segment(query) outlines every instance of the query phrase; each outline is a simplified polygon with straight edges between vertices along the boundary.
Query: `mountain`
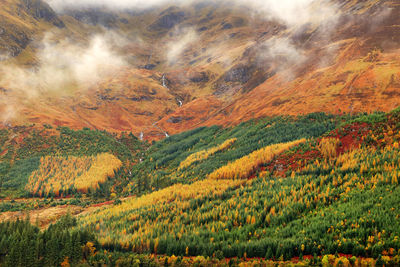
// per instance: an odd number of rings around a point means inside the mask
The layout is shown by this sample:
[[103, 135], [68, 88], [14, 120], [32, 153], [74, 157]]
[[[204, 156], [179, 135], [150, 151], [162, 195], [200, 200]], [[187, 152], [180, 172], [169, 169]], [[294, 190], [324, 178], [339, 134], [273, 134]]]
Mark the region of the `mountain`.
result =
[[[205, 125], [235, 125], [244, 120], [272, 115], [306, 113], [321, 111], [334, 113], [368, 111], [389, 111], [399, 104], [397, 91], [399, 87], [398, 43], [399, 5], [392, 1], [334, 1], [329, 3], [329, 12], [317, 6], [314, 10], [328, 13], [326, 18], [295, 23], [258, 13], [244, 5], [208, 2], [189, 5], [162, 5], [155, 8], [128, 11], [103, 7], [66, 8], [56, 13], [44, 1], [9, 0], [3, 14], [2, 52], [9, 57], [4, 62], [17, 70], [15, 76], [2, 78], [3, 124], [19, 125], [32, 123], [79, 128], [105, 129], [114, 132], [133, 131], [138, 137], [142, 131], [145, 139], [161, 139], [166, 133], [173, 134]], [[95, 68], [86, 66], [85, 55], [80, 55], [72, 62], [57, 62], [53, 55], [59, 53], [68, 58], [76, 45], [87, 53], [98, 53], [92, 48], [95, 35], [102, 37], [109, 57], [121, 61], [117, 65], [106, 57], [97, 62]], [[71, 82], [71, 77], [48, 77], [46, 73], [55, 69], [59, 71], [68, 68], [78, 76], [77, 81]], [[20, 83], [33, 73], [40, 77], [33, 83]]]
[[400, 4], [393, 0], [219, 0], [150, 0], [146, 1], [72, 0], [0, 0], [0, 266], [342, 266], [400, 266], [400, 260], [400, 164], [400, 112], [399, 103], [400, 71], [399, 46]]

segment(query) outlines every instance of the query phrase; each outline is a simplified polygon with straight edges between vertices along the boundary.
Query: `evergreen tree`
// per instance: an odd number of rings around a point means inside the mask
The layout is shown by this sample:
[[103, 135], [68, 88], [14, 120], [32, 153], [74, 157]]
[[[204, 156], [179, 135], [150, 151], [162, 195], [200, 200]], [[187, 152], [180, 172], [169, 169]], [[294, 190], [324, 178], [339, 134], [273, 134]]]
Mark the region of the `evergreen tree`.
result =
[[382, 256], [380, 253], [376, 261], [375, 265], [376, 267], [380, 267], [384, 266], [385, 262], [383, 261]]
[[269, 247], [268, 245], [268, 247], [265, 257], [267, 259], [273, 259], [273, 252], [270, 245]]
[[71, 262], [73, 263], [77, 263], [82, 257], [82, 252], [80, 240], [80, 236], [79, 232], [73, 232], [72, 237], [72, 247]]

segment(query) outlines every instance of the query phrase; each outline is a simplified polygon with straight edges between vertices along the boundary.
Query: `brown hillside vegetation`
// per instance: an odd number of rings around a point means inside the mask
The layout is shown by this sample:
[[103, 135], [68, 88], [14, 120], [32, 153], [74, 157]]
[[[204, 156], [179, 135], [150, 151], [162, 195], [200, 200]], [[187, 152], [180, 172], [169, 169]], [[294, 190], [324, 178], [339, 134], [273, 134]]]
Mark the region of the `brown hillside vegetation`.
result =
[[[6, 43], [0, 43], [4, 65], [16, 71], [0, 70], [0, 99], [3, 124], [10, 126], [30, 123], [83, 128], [104, 129], [115, 132], [132, 131], [148, 140], [157, 139], [203, 125], [234, 125], [248, 119], [281, 114], [297, 114], [324, 111], [334, 113], [381, 110], [388, 111], [400, 104], [400, 51], [399, 43], [400, 7], [396, 1], [379, 0], [355, 1], [330, 1], [337, 9], [335, 20], [313, 25], [286, 25], [258, 14], [250, 16], [247, 9], [233, 5], [209, 4], [198, 6], [179, 6], [172, 8], [164, 6], [134, 15], [120, 11], [110, 10], [95, 16], [91, 10], [74, 11], [58, 14], [40, 0], [35, 1], [34, 8], [42, 12], [29, 12], [33, 8], [21, 0], [3, 0], [6, 7], [0, 12]], [[106, 60], [102, 67], [111, 70], [98, 76], [95, 81], [71, 82], [50, 90], [43, 81], [38, 81], [38, 86], [21, 82], [34, 73], [38, 77], [55, 66], [42, 59], [50, 44], [56, 47], [68, 44], [61, 54], [75, 46], [91, 49], [92, 37], [97, 35], [103, 38], [113, 59], [122, 60], [117, 66]], [[185, 17], [175, 21], [173, 26], [163, 24], [165, 17], [173, 17], [183, 11]], [[111, 27], [113, 31], [104, 30], [104, 26]], [[270, 56], [270, 50], [278, 52]], [[108, 20], [108, 14], [115, 19]]]

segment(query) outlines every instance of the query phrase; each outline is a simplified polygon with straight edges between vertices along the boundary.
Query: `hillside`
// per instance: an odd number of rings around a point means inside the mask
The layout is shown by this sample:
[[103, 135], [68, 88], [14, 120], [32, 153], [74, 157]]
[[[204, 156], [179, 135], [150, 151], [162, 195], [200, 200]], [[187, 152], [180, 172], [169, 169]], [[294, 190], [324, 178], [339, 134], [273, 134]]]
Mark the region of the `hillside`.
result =
[[[399, 5], [394, 1], [333, 1], [321, 7], [316, 6], [309, 12], [327, 12], [326, 18], [296, 23], [254, 12], [251, 6], [210, 3], [192, 5], [160, 6], [139, 11], [129, 11], [87, 7], [78, 9], [70, 8], [55, 12], [45, 3], [39, 0], [32, 6], [21, 0], [8, 0], [2, 16], [4, 23], [2, 54], [10, 56], [5, 62], [7, 68], [3, 68], [3, 78], [0, 82], [4, 125], [47, 124], [78, 129], [84, 127], [115, 132], [129, 131], [148, 140], [159, 139], [172, 134], [202, 126], [223, 125], [236, 125], [245, 120], [273, 115], [293, 115], [324, 111], [328, 113], [389, 111], [399, 105], [398, 90], [400, 71], [398, 53]], [[53, 59], [54, 53], [62, 56]], [[58, 76], [47, 74], [56, 72]], [[84, 50], [76, 54], [77, 49]]]
[[[399, 247], [398, 174], [399, 110], [386, 114], [337, 118], [320, 114], [294, 119], [289, 118], [269, 119], [236, 127], [228, 131], [206, 128], [172, 137], [155, 145], [149, 152], [145, 170], [154, 169], [150, 181], [151, 187], [165, 188], [143, 196], [125, 201], [118, 205], [103, 208], [79, 218], [80, 228], [98, 232], [99, 241], [105, 248], [147, 253], [185, 256], [234, 257], [290, 260], [298, 256], [336, 254], [372, 258], [382, 255], [394, 265]], [[194, 163], [186, 170], [177, 167], [195, 153], [199, 153], [206, 148], [211, 149], [216, 146], [201, 137], [213, 138], [216, 144], [221, 144], [221, 140], [234, 137], [238, 140], [226, 150], [218, 152]], [[228, 173], [216, 180], [216, 175], [222, 174], [225, 169], [230, 172], [237, 172], [240, 177]], [[249, 163], [255, 166], [248, 172], [242, 172]], [[167, 188], [164, 181], [172, 181], [173, 185]], [[171, 156], [167, 159], [161, 154], [168, 151]], [[279, 144], [290, 140], [300, 140], [293, 143]], [[259, 153], [264, 153], [262, 160], [257, 160]], [[314, 127], [310, 129], [307, 124], [312, 122]], [[309, 136], [307, 141], [298, 139]], [[278, 149], [276, 154], [271, 154], [274, 149]], [[179, 153], [171, 154], [176, 148]], [[335, 120], [340, 124], [335, 127]], [[161, 162], [157, 158], [166, 160]]]
[[126, 176], [132, 166], [137, 163], [147, 147], [147, 143], [140, 142], [135, 136], [126, 133], [116, 136], [106, 132], [94, 131], [87, 128], [79, 131], [75, 131], [65, 127], [54, 129], [49, 126], [39, 129], [32, 127], [19, 127], [1, 131], [0, 154], [0, 193], [3, 198], [17, 198], [33, 196], [50, 197], [66, 196], [89, 193], [100, 197], [109, 196], [112, 192], [121, 190], [129, 181]]
[[[34, 202], [43, 208], [60, 205], [73, 207], [78, 217], [73, 231], [93, 233], [87, 237], [99, 252], [82, 256], [89, 264], [105, 261], [115, 265], [117, 260], [147, 262], [157, 266], [166, 261], [183, 261], [187, 264], [223, 264], [218, 259], [238, 257], [237, 261], [264, 262], [279, 261], [284, 265], [301, 260], [306, 264], [351, 260], [355, 264], [376, 264], [380, 261], [396, 265], [399, 260], [397, 252], [400, 248], [399, 235], [398, 186], [400, 113], [398, 109], [386, 114], [382, 113], [336, 116], [319, 113], [296, 117], [275, 117], [249, 121], [232, 128], [204, 127], [180, 134], [155, 143], [147, 149], [140, 148], [140, 142], [134, 138], [117, 139], [103, 132], [60, 129], [58, 141], [43, 148], [40, 141], [29, 145], [31, 153], [25, 154], [22, 145], [12, 157], [17, 160], [8, 173], [14, 180], [5, 180], [3, 194], [10, 192], [10, 183], [30, 186], [33, 177], [44, 174], [50, 163], [70, 169], [64, 174], [71, 177], [87, 171], [89, 167], [80, 161], [93, 161], [93, 157], [75, 157], [70, 155], [99, 155], [103, 157], [111, 154], [100, 154], [107, 151], [124, 161], [136, 161], [135, 165], [125, 166], [105, 183], [94, 187], [84, 196], [77, 191], [68, 191], [76, 197], [69, 199], [39, 199]], [[30, 205], [2, 203], [2, 211], [31, 209]], [[45, 180], [45, 185], [67, 182], [62, 175], [57, 179]], [[23, 174], [27, 162], [35, 162], [36, 157], [38, 162]], [[110, 198], [114, 201], [94, 206], [96, 199], [103, 201]], [[114, 251], [115, 258], [105, 259], [107, 251]], [[75, 205], [89, 205], [90, 209], [75, 209]], [[54, 157], [63, 150], [64, 157]], [[130, 257], [128, 251], [140, 254]], [[56, 172], [59, 167], [47, 169]], [[118, 200], [127, 194], [131, 197]], [[20, 172], [18, 177], [10, 173]], [[60, 255], [59, 262], [66, 257]], [[118, 146], [112, 145], [117, 140]]]
[[400, 258], [400, 2], [393, 0], [217, 0], [151, 0], [147, 1], [103, 0], [0, 0], [0, 266], [174, 266], [178, 267], [197, 266], [400, 266]]

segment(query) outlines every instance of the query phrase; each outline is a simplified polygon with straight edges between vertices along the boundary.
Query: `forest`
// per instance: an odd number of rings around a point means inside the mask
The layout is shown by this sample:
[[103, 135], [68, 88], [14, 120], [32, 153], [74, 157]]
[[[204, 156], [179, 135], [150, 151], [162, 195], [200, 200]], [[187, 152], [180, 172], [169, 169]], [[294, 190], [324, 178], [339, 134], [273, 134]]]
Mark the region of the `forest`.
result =
[[[230, 128], [204, 127], [179, 134], [151, 144], [140, 141], [131, 134], [116, 135], [87, 129], [77, 131], [63, 128], [24, 133], [24, 139], [31, 148], [28, 153], [25, 144], [15, 145], [13, 152], [2, 153], [2, 194], [14, 195], [25, 190], [40, 197], [35, 202], [41, 207], [57, 204], [90, 206], [110, 199], [112, 204], [97, 207], [81, 214], [65, 216], [43, 230], [24, 220], [1, 223], [0, 262], [6, 266], [14, 265], [23, 266], [31, 259], [33, 266], [64, 266], [80, 264], [95, 266], [106, 264], [112, 266], [247, 266], [274, 266], [277, 262], [285, 266], [293, 263], [323, 266], [395, 266], [400, 264], [400, 176], [400, 108], [388, 113], [345, 115], [330, 115], [318, 113], [294, 117], [275, 117], [252, 120]], [[31, 254], [22, 255], [19, 248], [12, 249], [9, 244], [32, 248]], [[11, 133], [3, 132], [2, 147], [13, 147], [8, 137]], [[57, 253], [50, 251], [55, 239], [59, 240]], [[19, 203], [21, 211], [28, 211], [33, 207]], [[3, 212], [15, 206], [3, 202]], [[42, 136], [43, 140], [32, 142], [32, 136]], [[71, 196], [63, 200], [52, 199], [58, 196]], [[56, 133], [53, 137], [48, 134], [48, 130]]]
[[53, 195], [57, 197], [64, 194], [69, 195], [75, 192], [88, 193], [89, 190], [96, 190], [99, 186], [99, 184], [106, 182], [108, 178], [113, 178], [114, 172], [120, 168], [122, 163], [119, 159], [112, 155], [107, 153], [102, 153], [95, 156], [76, 157], [72, 156], [66, 157], [48, 156], [40, 158], [40, 164], [39, 169], [33, 172], [29, 178], [28, 183], [25, 188], [33, 195], [44, 196], [48, 196]]
[[0, 264], [6, 266], [68, 266], [69, 264], [76, 265], [84, 259], [87, 259], [94, 254], [95, 250], [94, 235], [86, 231], [75, 230], [72, 228], [76, 226], [76, 219], [69, 215], [63, 217], [55, 224], [50, 226], [47, 230], [41, 231], [37, 226], [30, 224], [28, 220], [0, 223]]
[[[131, 133], [123, 133], [117, 136], [104, 131], [91, 130], [87, 128], [80, 130], [73, 130], [66, 127], [61, 127], [54, 129], [44, 124], [43, 128], [31, 126], [19, 127], [0, 131], [0, 137], [0, 189], [0, 196], [10, 198], [29, 197], [36, 194], [41, 196], [52, 197], [62, 194], [76, 196], [86, 192], [94, 198], [110, 197], [111, 192], [125, 187], [128, 183], [127, 174], [132, 166], [139, 160], [140, 156], [149, 144], [141, 141]], [[89, 187], [81, 191], [67, 183], [59, 188], [62, 192], [49, 188], [38, 194], [38, 189], [47, 187], [45, 183], [38, 181], [41, 179], [60, 178], [57, 173], [61, 172], [65, 174], [66, 169], [71, 172], [69, 180], [77, 178], [77, 173], [81, 175], [87, 170], [88, 161], [92, 161], [103, 166], [105, 161], [108, 165], [103, 172], [94, 165], [90, 172], [101, 172], [106, 176], [94, 178], [100, 179], [100, 183], [92, 183], [82, 187]], [[113, 176], [111, 183], [107, 176]], [[30, 181], [32, 175], [37, 177]], [[70, 167], [62, 166], [64, 163]], [[74, 166], [78, 164], [83, 166]]]

